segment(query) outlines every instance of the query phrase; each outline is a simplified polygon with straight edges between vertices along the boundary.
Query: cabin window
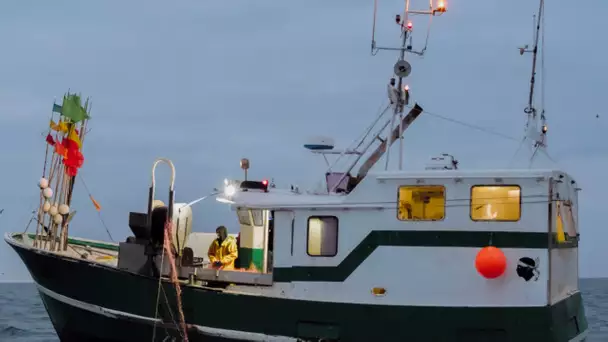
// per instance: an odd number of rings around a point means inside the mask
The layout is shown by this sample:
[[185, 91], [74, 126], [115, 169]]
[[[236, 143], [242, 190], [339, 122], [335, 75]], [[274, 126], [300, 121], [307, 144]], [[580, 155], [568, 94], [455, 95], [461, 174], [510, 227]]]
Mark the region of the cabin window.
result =
[[519, 221], [521, 214], [521, 188], [516, 185], [511, 185], [485, 186], [474, 186], [471, 188], [470, 215], [472, 220], [477, 221]]
[[404, 221], [412, 220], [425, 221], [443, 220], [445, 216], [445, 187], [438, 185], [431, 185], [427, 186], [403, 186], [399, 188], [398, 197], [398, 219]]
[[307, 253], [311, 256], [318, 256], [331, 257], [337, 255], [338, 243], [338, 218], [334, 216], [315, 216], [308, 219]]
[[249, 210], [244, 208], [240, 208], [237, 210], [237, 214], [239, 222], [241, 225], [245, 225], [249, 226], [251, 225], [251, 221], [249, 213]]
[[258, 209], [259, 210], [251, 210], [251, 212], [253, 219], [253, 224], [256, 226], [262, 226], [263, 224], [263, 211]]

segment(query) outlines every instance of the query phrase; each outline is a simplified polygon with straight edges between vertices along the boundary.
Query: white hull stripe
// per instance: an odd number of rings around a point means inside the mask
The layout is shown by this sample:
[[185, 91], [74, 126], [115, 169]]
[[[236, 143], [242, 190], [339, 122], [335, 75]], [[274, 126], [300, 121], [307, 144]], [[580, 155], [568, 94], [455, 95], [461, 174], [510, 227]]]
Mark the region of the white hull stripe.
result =
[[[142, 316], [116, 310], [110, 309], [76, 300], [60, 294], [46, 288], [41, 285], [36, 283], [38, 290], [48, 296], [67, 305], [93, 313], [114, 319], [123, 319], [133, 321], [133, 320], [153, 324], [156, 322], [158, 324], [162, 323], [161, 319]], [[219, 337], [247, 341], [274, 341], [278, 342], [297, 341], [297, 339], [291, 337], [267, 335], [258, 333], [254, 333], [208, 327], [192, 325], [203, 334]]]

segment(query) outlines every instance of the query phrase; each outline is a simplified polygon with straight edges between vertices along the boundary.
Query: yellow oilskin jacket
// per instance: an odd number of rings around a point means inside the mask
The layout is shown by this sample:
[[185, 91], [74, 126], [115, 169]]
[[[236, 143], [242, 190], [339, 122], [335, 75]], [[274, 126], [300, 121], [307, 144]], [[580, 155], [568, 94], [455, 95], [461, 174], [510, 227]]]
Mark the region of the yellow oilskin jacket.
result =
[[236, 240], [233, 236], [228, 236], [222, 243], [220, 247], [217, 239], [214, 239], [210, 246], [208, 250], [208, 256], [212, 264], [215, 262], [220, 261], [222, 265], [221, 269], [226, 270], [233, 270], [235, 260], [238, 256], [238, 249]]

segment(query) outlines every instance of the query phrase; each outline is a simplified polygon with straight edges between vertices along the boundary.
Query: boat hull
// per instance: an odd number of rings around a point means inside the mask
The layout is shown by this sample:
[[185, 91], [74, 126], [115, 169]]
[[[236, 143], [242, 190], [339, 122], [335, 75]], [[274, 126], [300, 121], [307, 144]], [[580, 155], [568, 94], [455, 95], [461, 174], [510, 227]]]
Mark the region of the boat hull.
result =
[[[580, 293], [576, 293], [553, 306], [493, 308], [469, 307], [428, 307], [369, 305], [294, 300], [237, 294], [183, 286], [183, 309], [189, 328], [189, 341], [229, 341], [234, 340], [285, 341], [318, 337], [334, 338], [343, 341], [474, 341], [582, 341], [588, 329]], [[154, 317], [160, 317], [165, 322], [172, 322], [171, 315], [177, 320], [174, 287], [170, 284], [162, 284], [168, 300], [162, 295], [157, 309], [158, 280], [83, 260], [71, 259], [31, 248], [9, 238], [9, 243], [19, 255], [30, 272], [59, 337], [63, 341], [151, 341], [154, 333], [156, 341], [180, 340], [175, 324], [155, 321]]]

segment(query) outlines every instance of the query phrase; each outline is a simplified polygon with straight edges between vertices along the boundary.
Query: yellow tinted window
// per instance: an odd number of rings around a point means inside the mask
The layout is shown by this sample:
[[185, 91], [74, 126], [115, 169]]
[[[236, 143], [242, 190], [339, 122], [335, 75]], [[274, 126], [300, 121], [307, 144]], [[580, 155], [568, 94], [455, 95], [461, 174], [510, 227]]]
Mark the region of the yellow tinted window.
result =
[[503, 221], [516, 221], [520, 219], [520, 209], [521, 191], [519, 186], [473, 186], [471, 193], [471, 206], [470, 210], [472, 220]]
[[442, 220], [445, 216], [445, 188], [442, 186], [403, 186], [399, 188], [398, 201], [398, 220]]

